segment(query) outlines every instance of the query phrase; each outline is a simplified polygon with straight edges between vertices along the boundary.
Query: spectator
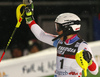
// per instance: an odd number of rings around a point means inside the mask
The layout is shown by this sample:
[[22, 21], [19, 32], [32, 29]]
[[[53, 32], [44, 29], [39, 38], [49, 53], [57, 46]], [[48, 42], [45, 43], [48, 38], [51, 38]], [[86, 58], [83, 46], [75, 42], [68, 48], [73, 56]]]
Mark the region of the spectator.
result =
[[18, 44], [14, 44], [11, 48], [11, 54], [12, 58], [17, 58], [23, 56], [23, 50], [22, 45]]
[[29, 53], [35, 53], [41, 50], [41, 46], [38, 42], [37, 40], [30, 40], [29, 43], [29, 48], [28, 46]]

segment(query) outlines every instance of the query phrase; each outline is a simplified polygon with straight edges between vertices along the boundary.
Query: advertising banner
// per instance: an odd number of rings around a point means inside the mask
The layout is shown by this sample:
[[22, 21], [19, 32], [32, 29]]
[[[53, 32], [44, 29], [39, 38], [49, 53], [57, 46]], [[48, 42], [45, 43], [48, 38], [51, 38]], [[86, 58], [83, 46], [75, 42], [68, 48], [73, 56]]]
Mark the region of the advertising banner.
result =
[[56, 62], [56, 49], [54, 48], [50, 48], [48, 52], [48, 49], [35, 54], [33, 54], [23, 57], [15, 59], [5, 60], [0, 63], [0, 77], [41, 77], [54, 74], [55, 70]]

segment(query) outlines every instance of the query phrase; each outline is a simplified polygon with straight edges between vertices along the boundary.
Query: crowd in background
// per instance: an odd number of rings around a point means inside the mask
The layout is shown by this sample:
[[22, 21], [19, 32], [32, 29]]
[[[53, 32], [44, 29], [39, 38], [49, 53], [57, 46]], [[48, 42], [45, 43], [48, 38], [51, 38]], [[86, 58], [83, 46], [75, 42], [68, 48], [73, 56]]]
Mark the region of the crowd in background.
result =
[[32, 39], [28, 41], [28, 47], [26, 48], [26, 52], [23, 45], [24, 44], [18, 43], [13, 44], [11, 48], [10, 47], [11, 58], [16, 58], [20, 57], [31, 54], [38, 52], [41, 50], [42, 50], [42, 48], [38, 40], [34, 39]]

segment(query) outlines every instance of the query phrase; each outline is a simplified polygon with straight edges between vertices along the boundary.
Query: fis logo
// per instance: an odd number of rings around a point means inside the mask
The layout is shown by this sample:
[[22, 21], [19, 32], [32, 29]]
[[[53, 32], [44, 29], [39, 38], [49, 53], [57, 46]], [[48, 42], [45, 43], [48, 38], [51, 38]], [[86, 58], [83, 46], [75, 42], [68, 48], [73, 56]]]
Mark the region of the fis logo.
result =
[[7, 76], [5, 72], [0, 72], [0, 77], [8, 77], [8, 74]]

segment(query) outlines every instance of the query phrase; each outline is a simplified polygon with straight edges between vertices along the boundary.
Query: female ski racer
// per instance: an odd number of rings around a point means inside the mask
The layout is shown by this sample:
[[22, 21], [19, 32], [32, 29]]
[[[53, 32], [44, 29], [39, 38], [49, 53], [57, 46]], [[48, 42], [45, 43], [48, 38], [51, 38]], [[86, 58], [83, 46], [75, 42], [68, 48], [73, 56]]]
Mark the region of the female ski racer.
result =
[[82, 77], [82, 69], [77, 63], [75, 59], [75, 54], [80, 51], [83, 50], [88, 52], [84, 53], [83, 52], [83, 56], [85, 60], [89, 63], [88, 69], [90, 72], [91, 73], [95, 75], [98, 73], [98, 66], [94, 58], [91, 50], [87, 43], [82, 39], [78, 36], [78, 33], [80, 30], [81, 25], [80, 22], [81, 21], [79, 17], [76, 15], [72, 13], [63, 13], [58, 16], [57, 17], [55, 21], [56, 32], [58, 33], [58, 36], [46, 33], [42, 28], [41, 30], [41, 27], [37, 24], [36, 23], [33, 16], [33, 11], [29, 8], [31, 7], [27, 7], [25, 8], [26, 12], [26, 22], [29, 26], [32, 32], [36, 37], [39, 40], [43, 42], [53, 46], [56, 47], [57, 47], [57, 54], [56, 65], [56, 69], [55, 76], [53, 77]]

